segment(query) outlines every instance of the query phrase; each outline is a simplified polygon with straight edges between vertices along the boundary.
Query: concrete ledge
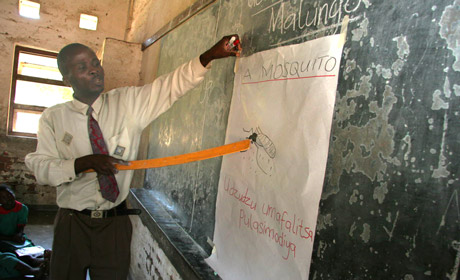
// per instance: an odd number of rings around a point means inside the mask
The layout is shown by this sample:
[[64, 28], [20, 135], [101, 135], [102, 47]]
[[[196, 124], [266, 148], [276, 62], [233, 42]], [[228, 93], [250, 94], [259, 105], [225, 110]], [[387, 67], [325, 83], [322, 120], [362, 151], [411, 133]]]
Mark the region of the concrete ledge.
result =
[[128, 201], [131, 207], [141, 209], [140, 219], [144, 225], [148, 228], [152, 235], [182, 278], [187, 280], [198, 279], [220, 279], [220, 277], [216, 276], [212, 268], [208, 266], [204, 259], [208, 257], [204, 250], [174, 221], [149, 190], [138, 188], [140, 189], [132, 189], [128, 197]]

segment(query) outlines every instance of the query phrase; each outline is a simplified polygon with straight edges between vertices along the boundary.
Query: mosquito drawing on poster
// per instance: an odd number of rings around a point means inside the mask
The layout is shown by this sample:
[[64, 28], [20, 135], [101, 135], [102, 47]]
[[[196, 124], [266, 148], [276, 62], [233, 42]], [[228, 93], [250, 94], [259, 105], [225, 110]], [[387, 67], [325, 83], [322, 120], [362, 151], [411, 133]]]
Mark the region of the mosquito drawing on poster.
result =
[[252, 134], [248, 138], [255, 145], [257, 149], [256, 156], [256, 162], [258, 167], [264, 174], [271, 175], [274, 171], [274, 160], [276, 156], [276, 147], [272, 140], [267, 135], [263, 133], [259, 126], [254, 129], [252, 128], [248, 130], [243, 128], [243, 131]]

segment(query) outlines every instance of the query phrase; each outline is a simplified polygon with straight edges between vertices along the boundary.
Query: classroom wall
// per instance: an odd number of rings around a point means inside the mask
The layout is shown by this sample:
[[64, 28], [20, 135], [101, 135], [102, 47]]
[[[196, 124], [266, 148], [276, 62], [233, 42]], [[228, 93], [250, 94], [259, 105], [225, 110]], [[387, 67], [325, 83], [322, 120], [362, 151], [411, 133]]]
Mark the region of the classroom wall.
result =
[[[41, 4], [40, 19], [30, 19], [20, 16], [18, 12], [18, 0], [2, 0], [0, 4], [0, 24], [1, 28], [0, 35], [0, 65], [0, 120], [0, 182], [5, 182], [13, 186], [18, 198], [27, 204], [42, 205], [50, 205], [55, 204], [55, 189], [37, 185], [32, 174], [24, 165], [24, 158], [26, 154], [34, 151], [36, 146], [36, 139], [23, 138], [6, 136], [8, 112], [8, 105], [10, 92], [13, 58], [15, 44], [33, 47], [51, 51], [58, 51], [65, 45], [72, 42], [79, 42], [87, 45], [96, 51], [102, 47], [104, 40], [108, 37], [123, 40], [127, 31], [126, 27], [129, 21], [130, 0], [105, 0], [101, 1], [85, 0], [74, 1], [70, 0], [46, 0], [36, 1]], [[97, 31], [84, 30], [79, 28], [79, 19], [81, 12], [99, 17]]]

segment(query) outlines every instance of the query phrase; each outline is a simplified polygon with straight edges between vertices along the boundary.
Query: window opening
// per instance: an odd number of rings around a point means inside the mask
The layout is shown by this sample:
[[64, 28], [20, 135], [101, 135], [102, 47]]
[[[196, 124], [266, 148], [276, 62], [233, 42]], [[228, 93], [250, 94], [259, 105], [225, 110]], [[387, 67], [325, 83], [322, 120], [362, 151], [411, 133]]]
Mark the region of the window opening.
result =
[[80, 17], [80, 23], [79, 27], [83, 29], [94, 30], [98, 29], [97, 28], [98, 18], [95, 16], [93, 16], [85, 14], [81, 14]]
[[65, 85], [62, 80], [62, 76], [59, 71], [57, 65], [57, 53], [34, 49], [20, 46], [16, 46], [15, 51], [9, 109], [8, 127], [7, 131], [8, 135], [31, 137], [35, 137], [38, 129], [38, 121], [44, 109], [53, 105], [71, 100], [73, 92], [72, 88]]
[[40, 13], [39, 15], [40, 9], [40, 4], [35, 2], [24, 0], [19, 0], [19, 13], [21, 16], [30, 18], [35, 19], [39, 19], [40, 17]]

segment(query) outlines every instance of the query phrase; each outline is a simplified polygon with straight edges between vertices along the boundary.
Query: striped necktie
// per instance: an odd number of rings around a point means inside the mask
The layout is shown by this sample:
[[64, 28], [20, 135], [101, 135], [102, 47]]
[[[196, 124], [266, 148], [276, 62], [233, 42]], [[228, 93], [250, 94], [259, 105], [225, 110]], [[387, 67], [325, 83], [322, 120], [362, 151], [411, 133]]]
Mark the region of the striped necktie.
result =
[[[88, 117], [88, 128], [90, 141], [92, 148], [94, 154], [104, 154], [108, 155], [108, 151], [104, 140], [102, 132], [97, 121], [93, 118], [92, 114], [93, 110], [90, 106], [87, 113]], [[99, 182], [101, 194], [103, 198], [104, 198], [111, 202], [115, 202], [119, 194], [119, 191], [116, 179], [114, 175], [101, 175], [99, 173], [97, 177]]]

